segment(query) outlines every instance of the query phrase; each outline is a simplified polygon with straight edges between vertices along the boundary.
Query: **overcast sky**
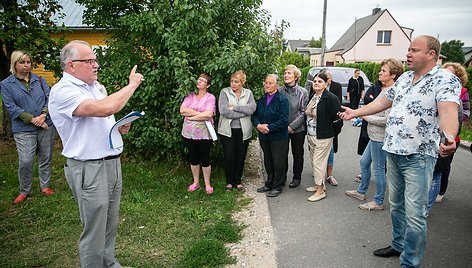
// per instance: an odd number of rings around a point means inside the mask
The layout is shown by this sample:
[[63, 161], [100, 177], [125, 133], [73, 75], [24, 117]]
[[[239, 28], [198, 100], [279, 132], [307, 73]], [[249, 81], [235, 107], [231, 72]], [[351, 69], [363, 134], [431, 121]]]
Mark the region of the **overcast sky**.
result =
[[[438, 37], [441, 42], [448, 40], [458, 39], [465, 43], [465, 46], [472, 46], [472, 0], [466, 0], [351, 0], [328, 0], [327, 9], [326, 34], [326, 44], [329, 49], [356, 20], [372, 14], [372, 10], [377, 6], [382, 9], [387, 9], [400, 26], [413, 28], [413, 37], [419, 35], [426, 34]], [[290, 22], [290, 26], [284, 33], [285, 39], [304, 39], [308, 40], [312, 37], [318, 38], [322, 36], [323, 6], [324, 0], [263, 0], [263, 8], [269, 11], [272, 17], [272, 25], [283, 20]]]

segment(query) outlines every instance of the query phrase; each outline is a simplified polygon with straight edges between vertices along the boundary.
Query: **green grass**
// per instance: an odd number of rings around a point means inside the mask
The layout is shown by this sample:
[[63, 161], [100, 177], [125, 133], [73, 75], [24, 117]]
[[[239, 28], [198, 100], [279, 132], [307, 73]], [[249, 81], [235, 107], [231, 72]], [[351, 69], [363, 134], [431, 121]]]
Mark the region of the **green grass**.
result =
[[[122, 265], [136, 267], [221, 267], [235, 261], [224, 246], [225, 243], [238, 241], [241, 237], [240, 232], [243, 227], [232, 221], [231, 214], [249, 202], [236, 191], [229, 193], [224, 192], [224, 181], [221, 168], [215, 168], [212, 173], [212, 183], [215, 188], [215, 193], [209, 196], [201, 189], [193, 193], [188, 193], [185, 188], [190, 182], [191, 175], [187, 164], [173, 161], [151, 162], [140, 159], [122, 158], [123, 184], [116, 254]], [[17, 165], [17, 155], [14, 141], [0, 141], [0, 267], [79, 267], [78, 241], [82, 228], [77, 207], [63, 173], [64, 158], [60, 154], [60, 145], [57, 141], [54, 159], [52, 186], [57, 193], [49, 198], [39, 194], [39, 182], [35, 178], [33, 182], [33, 192], [26, 201], [17, 205], [11, 205], [18, 192]]]
[[469, 119], [467, 122], [463, 123], [461, 131], [460, 136], [462, 140], [472, 141], [472, 119]]

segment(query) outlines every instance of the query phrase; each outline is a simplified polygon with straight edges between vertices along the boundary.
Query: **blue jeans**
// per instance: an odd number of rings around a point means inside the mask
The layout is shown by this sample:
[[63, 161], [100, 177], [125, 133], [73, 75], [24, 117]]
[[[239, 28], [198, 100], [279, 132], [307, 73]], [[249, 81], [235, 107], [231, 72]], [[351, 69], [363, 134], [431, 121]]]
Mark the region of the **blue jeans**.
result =
[[386, 152], [382, 150], [383, 142], [378, 142], [370, 140], [361, 158], [360, 162], [362, 179], [357, 191], [362, 194], [366, 194], [369, 186], [371, 175], [371, 164], [373, 169], [376, 180], [376, 193], [374, 197], [374, 202], [377, 204], [383, 204], [386, 187], [386, 177], [385, 172], [386, 156]]
[[426, 211], [428, 199], [428, 194], [433, 175], [433, 171], [436, 159], [430, 156], [417, 154], [407, 155], [400, 155], [387, 153], [387, 176], [389, 179], [389, 198], [392, 223], [392, 232], [393, 238], [391, 246], [397, 251], [402, 252], [400, 256], [400, 262], [402, 267], [419, 267], [426, 247], [426, 233], [427, 229], [426, 220]]
[[327, 165], [329, 166], [333, 166], [334, 164], [334, 147], [332, 144], [328, 159]]
[[429, 196], [428, 200], [427, 213], [429, 214], [433, 205], [435, 202], [436, 198], [438, 195], [440, 191], [442, 182], [441, 181], [443, 172], [439, 171], [440, 172], [434, 172], [433, 174], [433, 178], [431, 186], [429, 190]]

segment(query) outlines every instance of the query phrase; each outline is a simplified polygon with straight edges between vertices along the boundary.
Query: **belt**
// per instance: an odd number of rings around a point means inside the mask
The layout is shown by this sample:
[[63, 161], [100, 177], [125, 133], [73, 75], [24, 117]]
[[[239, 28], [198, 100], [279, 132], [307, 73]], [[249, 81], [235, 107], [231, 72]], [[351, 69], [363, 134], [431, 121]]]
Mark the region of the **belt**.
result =
[[110, 160], [119, 158], [121, 156], [121, 152], [120, 154], [116, 155], [107, 156], [102, 158], [94, 159], [84, 160], [87, 161], [93, 161], [106, 160]]

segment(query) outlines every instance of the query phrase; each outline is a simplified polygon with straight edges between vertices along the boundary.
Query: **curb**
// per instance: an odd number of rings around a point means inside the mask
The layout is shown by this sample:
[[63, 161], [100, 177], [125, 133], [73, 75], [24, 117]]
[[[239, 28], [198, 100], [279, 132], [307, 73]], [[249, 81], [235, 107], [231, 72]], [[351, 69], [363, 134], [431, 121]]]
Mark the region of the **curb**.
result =
[[469, 149], [471, 146], [472, 142], [470, 141], [465, 140], [461, 140], [460, 143], [459, 147], [461, 147], [465, 149], [469, 150]]

